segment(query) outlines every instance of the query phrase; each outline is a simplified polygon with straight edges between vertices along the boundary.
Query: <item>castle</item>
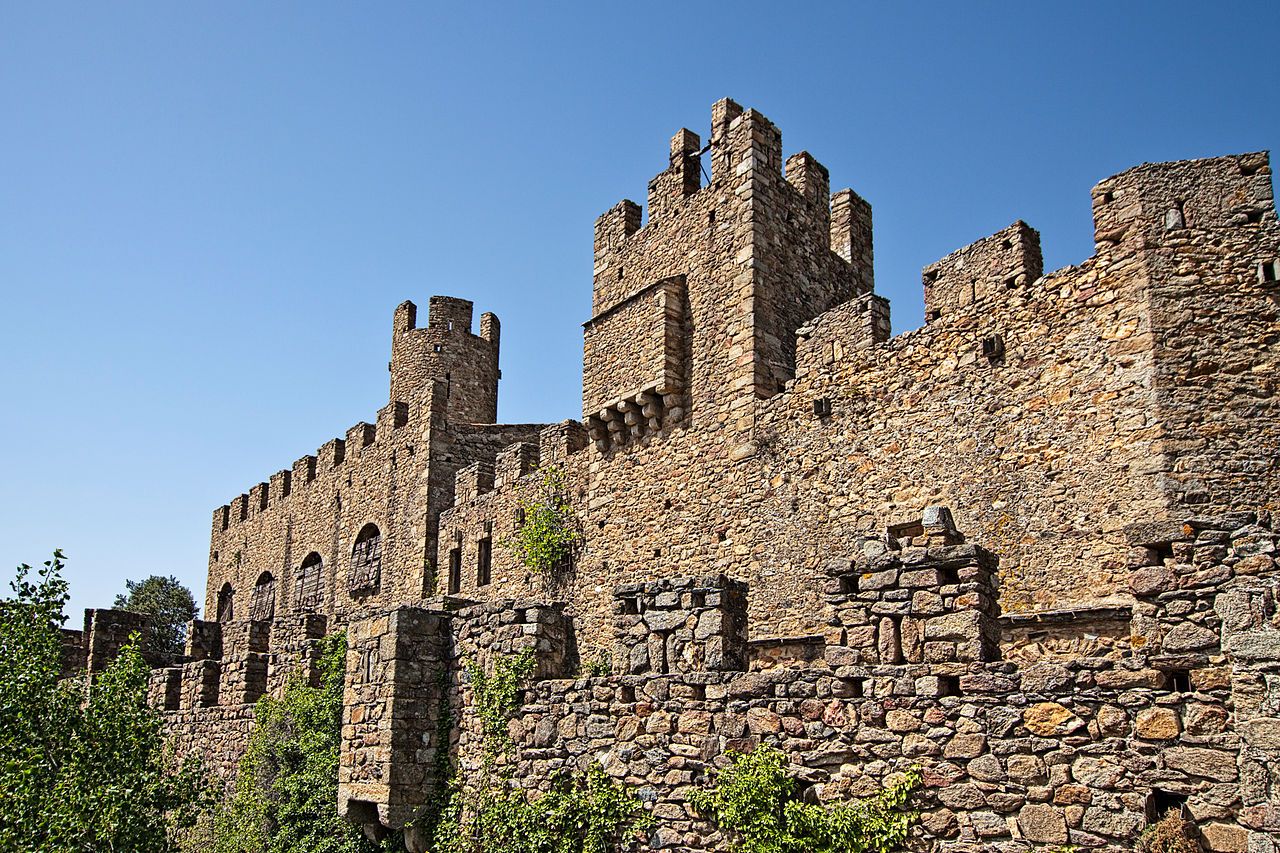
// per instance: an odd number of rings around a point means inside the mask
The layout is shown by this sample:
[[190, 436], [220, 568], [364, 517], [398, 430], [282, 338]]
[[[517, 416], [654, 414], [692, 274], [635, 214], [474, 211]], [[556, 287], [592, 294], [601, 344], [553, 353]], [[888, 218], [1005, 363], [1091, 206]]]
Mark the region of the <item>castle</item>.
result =
[[[724, 850], [724, 839], [687, 806], [687, 792], [728, 751], [767, 741], [788, 752], [819, 800], [863, 794], [913, 763], [924, 770], [919, 849], [1019, 851], [1054, 845], [1121, 851], [1164, 808], [1184, 807], [1213, 851], [1280, 852], [1280, 576], [1273, 514], [1280, 491], [1280, 237], [1266, 152], [1135, 167], [1093, 188], [1096, 254], [1078, 266], [1044, 273], [1037, 231], [1019, 221], [924, 268], [925, 326], [891, 338], [888, 302], [873, 291], [871, 206], [849, 189], [831, 194], [827, 170], [806, 151], [782, 160], [781, 133], [766, 117], [726, 99], [713, 105], [709, 142], [686, 128], [672, 138], [668, 166], [649, 183], [647, 209], [624, 199], [595, 222], [592, 316], [584, 324], [583, 417], [554, 424], [496, 424], [500, 323], [462, 299], [431, 297], [424, 323], [408, 301], [393, 313], [389, 403], [377, 413], [213, 512], [204, 620], [192, 624], [184, 659], [154, 672], [153, 693], [176, 743], [225, 773], [234, 768], [252, 721], [252, 703], [313, 663], [318, 638], [345, 629], [349, 642], [339, 808], [371, 830], [406, 827], [439, 786], [440, 749], [465, 768], [480, 748], [464, 663], [534, 648], [538, 667], [512, 729], [520, 784], [539, 789], [555, 769], [599, 760], [610, 775], [640, 789], [658, 821], [647, 847], [675, 851]], [[546, 570], [531, 569], [512, 546], [529, 502], [552, 484], [572, 508], [577, 543], [571, 559]], [[132, 624], [130, 614], [91, 610], [71, 652], [92, 672], [115, 652]]]

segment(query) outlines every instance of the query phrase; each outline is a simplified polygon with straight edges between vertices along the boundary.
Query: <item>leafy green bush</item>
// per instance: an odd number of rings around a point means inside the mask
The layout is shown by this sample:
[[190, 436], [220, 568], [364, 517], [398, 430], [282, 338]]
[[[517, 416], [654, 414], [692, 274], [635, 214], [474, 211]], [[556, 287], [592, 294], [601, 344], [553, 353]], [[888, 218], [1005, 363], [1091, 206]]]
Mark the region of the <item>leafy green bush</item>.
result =
[[15, 595], [0, 603], [0, 850], [42, 853], [107, 850], [128, 853], [169, 849], [177, 832], [193, 823], [206, 798], [203, 775], [194, 763], [177, 763], [164, 747], [161, 717], [147, 705], [149, 670], [139, 652], [136, 634], [95, 682], [86, 703], [83, 682], [61, 680], [63, 606], [68, 598], [63, 555], [57, 550], [32, 579], [32, 567], [21, 565], [11, 585]]
[[558, 775], [552, 782], [551, 789], [530, 803], [523, 791], [499, 783], [470, 793], [456, 790], [435, 833], [434, 853], [614, 853], [629, 837], [647, 829], [653, 821], [638, 798], [622, 785], [613, 781], [597, 763], [580, 776]]
[[504, 543], [516, 551], [524, 565], [539, 573], [552, 573], [569, 565], [582, 537], [559, 468], [551, 466], [544, 471], [537, 496], [530, 498], [520, 497], [518, 501], [522, 519], [512, 540]]
[[340, 818], [336, 808], [346, 643], [343, 635], [333, 635], [323, 639], [320, 656], [321, 686], [312, 688], [299, 674], [289, 680], [280, 698], [262, 697], [255, 707], [255, 723], [245, 753], [240, 762], [232, 795], [213, 818], [213, 850], [218, 853], [369, 853], [381, 849], [363, 836], [358, 828]]
[[865, 800], [816, 806], [799, 800], [794, 779], [786, 772], [787, 757], [779, 750], [763, 745], [747, 754], [731, 753], [731, 764], [719, 773], [712, 788], [692, 791], [689, 802], [730, 836], [734, 850], [744, 853], [886, 853], [904, 840], [918, 815], [901, 809], [922, 780], [914, 768], [902, 781]]

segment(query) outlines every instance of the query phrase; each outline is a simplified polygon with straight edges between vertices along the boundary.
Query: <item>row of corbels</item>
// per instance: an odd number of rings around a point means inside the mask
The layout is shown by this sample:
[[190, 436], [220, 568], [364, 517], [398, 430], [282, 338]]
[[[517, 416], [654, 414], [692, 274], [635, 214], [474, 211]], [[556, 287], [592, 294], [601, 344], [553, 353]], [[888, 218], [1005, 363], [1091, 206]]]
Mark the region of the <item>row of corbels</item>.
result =
[[679, 394], [673, 392], [664, 394], [654, 388], [644, 390], [631, 397], [621, 399], [601, 409], [588, 420], [589, 435], [598, 450], [604, 452], [612, 446], [623, 444], [632, 439], [638, 439], [647, 432], [656, 433], [661, 429], [664, 421], [676, 422], [683, 418], [684, 414]]

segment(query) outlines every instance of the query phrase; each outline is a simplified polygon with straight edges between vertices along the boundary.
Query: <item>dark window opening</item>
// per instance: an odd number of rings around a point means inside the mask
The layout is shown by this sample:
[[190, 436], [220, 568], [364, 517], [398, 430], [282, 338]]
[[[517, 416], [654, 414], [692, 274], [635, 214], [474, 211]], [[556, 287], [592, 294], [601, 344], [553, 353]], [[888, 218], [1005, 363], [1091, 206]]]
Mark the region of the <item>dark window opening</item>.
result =
[[1017, 276], [1013, 276], [1005, 279], [1005, 288], [1011, 290], [1017, 288]]
[[478, 540], [477, 586], [484, 586], [490, 584], [491, 577], [492, 539], [488, 537]]
[[832, 400], [828, 397], [814, 399], [812, 403], [814, 416], [821, 418], [829, 417], [832, 413], [833, 409]]
[[1264, 212], [1259, 209], [1254, 209], [1246, 212], [1246, 221], [1250, 224], [1259, 224], [1262, 220]]
[[379, 528], [374, 523], [367, 523], [358, 533], [353, 546], [348, 583], [349, 592], [353, 595], [373, 593], [377, 592], [380, 586], [380, 573], [382, 553], [381, 548], [381, 536]]
[[942, 567], [937, 569], [939, 580], [941, 586], [954, 585], [959, 584], [958, 570], [954, 567]]
[[1115, 193], [1112, 191], [1106, 191], [1102, 196], [1102, 201], [1105, 203], [1109, 203], [1115, 200]]
[[631, 685], [620, 685], [620, 701], [627, 703], [631, 703], [636, 701], [636, 694], [635, 687]]
[[858, 593], [857, 575], [844, 575], [839, 578], [839, 588], [841, 594], [850, 595]]
[[661, 548], [655, 548], [653, 554], [654, 557], [657, 558], [661, 557], [662, 553]]
[[1012, 249], [1013, 245], [1011, 241], [1006, 239], [1002, 241], [1002, 250], [1008, 251]]
[[1191, 692], [1190, 675], [1189, 671], [1185, 670], [1168, 671], [1168, 676], [1173, 692], [1185, 693]]
[[1259, 281], [1265, 283], [1273, 283], [1280, 279], [1280, 260], [1274, 260], [1272, 261], [1262, 262], [1259, 267]]
[[1005, 352], [1005, 346], [1002, 336], [998, 335], [992, 335], [985, 337], [982, 341], [982, 355], [992, 364], [1003, 363]]
[[640, 611], [638, 600], [635, 598], [624, 598], [621, 600], [622, 608], [622, 613], [625, 615], [638, 615]]
[[620, 282], [624, 277], [624, 268], [620, 265], [617, 272], [617, 278]]
[[1184, 795], [1157, 789], [1153, 789], [1149, 794], [1146, 804], [1146, 817], [1148, 823], [1153, 823], [1159, 820], [1171, 812], [1182, 814], [1188, 798]]
[[449, 551], [449, 559], [448, 582], [447, 586], [448, 594], [455, 595], [460, 592], [461, 582], [461, 548], [455, 547]]
[[938, 676], [938, 696], [956, 696], [960, 695], [959, 680], [959, 676]]
[[864, 679], [858, 678], [846, 678], [840, 680], [841, 686], [839, 692], [843, 698], [863, 698], [865, 694], [865, 688]]
[[295, 608], [299, 610], [307, 610], [314, 611], [321, 606], [323, 599], [323, 562], [321, 556], [316, 552], [311, 552], [302, 561], [296, 582], [295, 593]]
[[259, 577], [255, 585], [252, 597], [250, 611], [250, 619], [256, 621], [270, 621], [274, 618], [275, 596], [275, 579], [270, 572], [263, 572]]
[[691, 593], [691, 606], [697, 608], [701, 608], [706, 606], [706, 593], [701, 591], [696, 591]]
[[231, 622], [234, 618], [234, 592], [230, 583], [224, 583], [218, 594], [217, 605], [216, 618], [218, 622], [223, 623]]

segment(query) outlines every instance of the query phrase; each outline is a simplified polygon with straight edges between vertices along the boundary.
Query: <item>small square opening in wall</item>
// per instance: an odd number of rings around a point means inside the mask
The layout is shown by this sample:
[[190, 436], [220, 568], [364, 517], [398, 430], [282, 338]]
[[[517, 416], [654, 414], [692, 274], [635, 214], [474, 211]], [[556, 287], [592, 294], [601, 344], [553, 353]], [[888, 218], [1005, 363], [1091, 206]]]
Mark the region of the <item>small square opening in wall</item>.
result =
[[1161, 790], [1153, 789], [1147, 799], [1145, 808], [1147, 823], [1155, 823], [1171, 812], [1182, 816], [1188, 797], [1185, 795]]
[[960, 696], [959, 676], [938, 676], [938, 696]]
[[1274, 259], [1272, 260], [1260, 262], [1258, 270], [1258, 279], [1260, 283], [1274, 283], [1280, 280], [1280, 259]]
[[995, 334], [983, 338], [981, 346], [983, 356], [992, 364], [1002, 363], [1005, 355], [1005, 346], [1002, 336]]
[[1190, 675], [1189, 671], [1185, 670], [1174, 670], [1168, 672], [1168, 676], [1170, 687], [1173, 692], [1184, 693], [1191, 692]]
[[812, 402], [814, 416], [821, 418], [830, 417], [833, 411], [832, 400], [826, 397], [814, 399]]

